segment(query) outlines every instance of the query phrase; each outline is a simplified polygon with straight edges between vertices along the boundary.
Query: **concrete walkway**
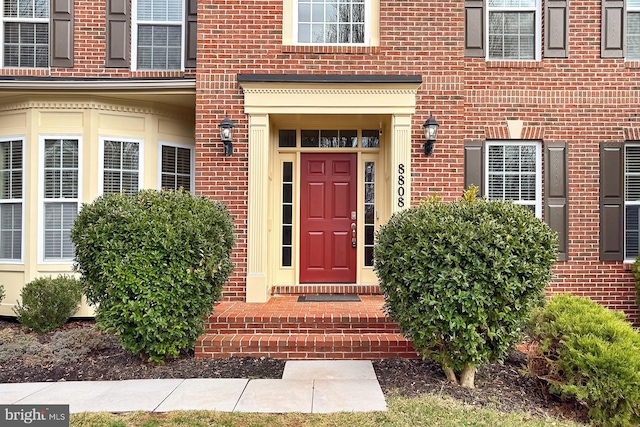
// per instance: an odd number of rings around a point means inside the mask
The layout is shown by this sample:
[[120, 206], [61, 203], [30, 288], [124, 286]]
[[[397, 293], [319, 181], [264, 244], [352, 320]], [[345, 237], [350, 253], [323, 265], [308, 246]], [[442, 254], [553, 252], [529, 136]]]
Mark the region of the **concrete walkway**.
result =
[[211, 410], [227, 412], [249, 412], [282, 413], [290, 412], [313, 413], [382, 411], [387, 410], [385, 399], [370, 361], [341, 361], [311, 360], [286, 362], [282, 379], [153, 379], [114, 381], [90, 381], [0, 384], [0, 404], [40, 405], [53, 404], [70, 404], [70, 413], [91, 412], [129, 412], [133, 411], [164, 412], [179, 410]]

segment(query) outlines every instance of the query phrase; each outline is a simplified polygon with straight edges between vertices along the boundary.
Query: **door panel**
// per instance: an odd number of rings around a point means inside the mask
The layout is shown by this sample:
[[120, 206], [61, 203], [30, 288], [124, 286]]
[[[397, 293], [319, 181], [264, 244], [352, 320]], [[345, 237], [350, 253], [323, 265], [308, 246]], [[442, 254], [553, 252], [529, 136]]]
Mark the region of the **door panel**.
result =
[[352, 248], [351, 237], [351, 212], [356, 210], [357, 184], [357, 155], [353, 153], [323, 153], [319, 154], [301, 153], [301, 188], [300, 283], [354, 283], [356, 279], [356, 248]]

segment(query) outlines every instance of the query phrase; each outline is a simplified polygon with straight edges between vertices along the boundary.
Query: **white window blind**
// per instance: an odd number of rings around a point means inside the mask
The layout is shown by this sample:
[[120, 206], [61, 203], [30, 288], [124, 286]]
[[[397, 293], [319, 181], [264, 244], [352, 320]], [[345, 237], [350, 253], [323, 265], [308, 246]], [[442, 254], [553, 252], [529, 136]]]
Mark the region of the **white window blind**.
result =
[[640, 243], [640, 145], [626, 145], [625, 150], [624, 190], [625, 198], [625, 259], [635, 259], [638, 254]]
[[488, 192], [488, 197], [492, 199], [512, 200], [516, 203], [527, 206], [537, 215], [540, 215], [541, 198], [540, 185], [541, 181], [540, 170], [540, 152], [538, 144], [489, 143], [487, 148]]
[[3, 66], [8, 67], [48, 67], [49, 49], [49, 0], [3, 0], [2, 17], [3, 47]]
[[79, 203], [79, 141], [72, 139], [45, 139], [44, 144], [44, 207], [43, 211], [44, 217], [44, 261], [61, 260], [71, 260], [74, 255], [74, 246], [70, 239], [70, 231], [77, 216]]
[[537, 7], [536, 0], [488, 0], [489, 26], [488, 36], [489, 40], [489, 59], [522, 60], [533, 60], [536, 56], [536, 21]]
[[0, 260], [8, 260], [17, 261], [22, 259], [22, 211], [23, 203], [22, 199], [23, 179], [23, 148], [22, 140], [0, 141]]
[[183, 147], [163, 145], [161, 157], [161, 185], [162, 189], [177, 190], [181, 188], [187, 191], [191, 191], [192, 171], [192, 149]]
[[107, 194], [124, 192], [129, 195], [133, 194], [139, 190], [139, 165], [140, 143], [132, 141], [127, 141], [105, 140], [103, 158], [104, 158], [103, 169], [103, 193]]
[[640, 60], [640, 0], [627, 0], [626, 6], [627, 10], [626, 35], [626, 58], [632, 60]]
[[181, 69], [182, 61], [183, 5], [182, 0], [138, 0], [137, 5], [137, 68], [142, 69], [165, 69], [170, 70]]

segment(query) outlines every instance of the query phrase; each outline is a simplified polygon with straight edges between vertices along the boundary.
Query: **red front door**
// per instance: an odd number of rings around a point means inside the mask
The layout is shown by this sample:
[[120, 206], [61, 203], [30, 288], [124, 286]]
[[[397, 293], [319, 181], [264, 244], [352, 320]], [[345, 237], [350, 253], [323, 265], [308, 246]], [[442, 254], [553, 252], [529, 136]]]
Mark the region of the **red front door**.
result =
[[356, 181], [357, 157], [355, 153], [308, 154], [302, 153], [301, 158], [301, 204], [300, 283], [354, 283], [356, 279], [356, 248], [352, 247], [352, 228], [356, 222], [351, 213], [356, 211], [357, 195]]

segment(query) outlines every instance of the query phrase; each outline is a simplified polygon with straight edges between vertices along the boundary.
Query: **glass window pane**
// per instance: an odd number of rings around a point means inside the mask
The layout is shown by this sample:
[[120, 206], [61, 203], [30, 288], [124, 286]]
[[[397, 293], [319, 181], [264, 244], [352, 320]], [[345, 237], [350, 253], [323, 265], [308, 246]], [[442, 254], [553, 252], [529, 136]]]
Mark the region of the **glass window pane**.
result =
[[362, 148], [378, 148], [380, 145], [379, 140], [379, 136], [380, 130], [362, 130]]
[[279, 130], [279, 147], [295, 147], [296, 145], [296, 131], [294, 130]]
[[301, 147], [319, 147], [319, 130], [301, 130]]

